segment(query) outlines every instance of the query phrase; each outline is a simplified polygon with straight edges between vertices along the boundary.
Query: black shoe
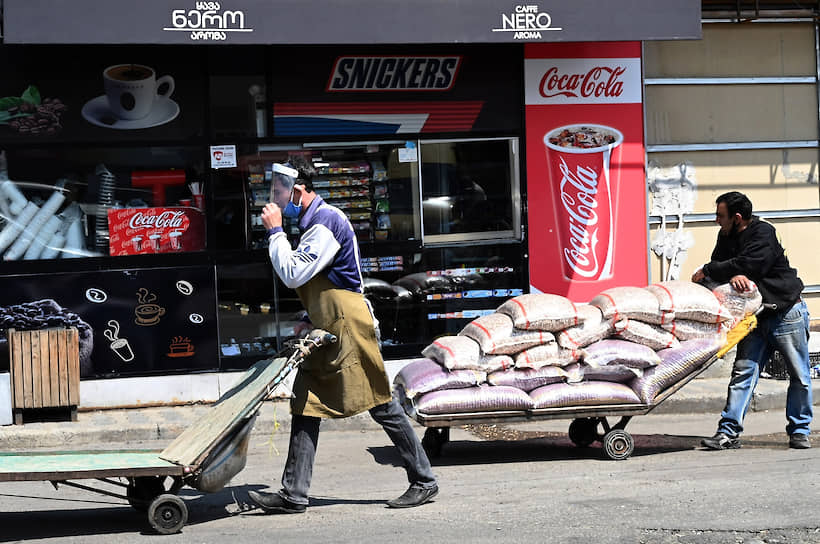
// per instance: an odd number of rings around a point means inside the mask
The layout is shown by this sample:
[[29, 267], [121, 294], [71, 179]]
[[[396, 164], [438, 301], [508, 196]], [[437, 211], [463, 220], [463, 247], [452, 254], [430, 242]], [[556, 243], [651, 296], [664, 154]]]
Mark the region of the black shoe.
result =
[[795, 434], [790, 435], [789, 442], [789, 447], [793, 449], [807, 449], [812, 448], [807, 434], [799, 434], [795, 433]]
[[407, 508], [419, 506], [428, 502], [437, 495], [439, 490], [437, 484], [430, 488], [420, 488], [411, 486], [399, 497], [387, 502], [387, 506], [391, 508]]
[[288, 514], [300, 514], [306, 511], [307, 506], [305, 505], [294, 503], [285, 499], [277, 493], [265, 493], [254, 491], [248, 491], [249, 498], [267, 513]]
[[740, 440], [737, 438], [731, 438], [722, 432], [718, 432], [712, 437], [701, 440], [701, 444], [708, 449], [715, 450], [736, 449], [741, 447]]

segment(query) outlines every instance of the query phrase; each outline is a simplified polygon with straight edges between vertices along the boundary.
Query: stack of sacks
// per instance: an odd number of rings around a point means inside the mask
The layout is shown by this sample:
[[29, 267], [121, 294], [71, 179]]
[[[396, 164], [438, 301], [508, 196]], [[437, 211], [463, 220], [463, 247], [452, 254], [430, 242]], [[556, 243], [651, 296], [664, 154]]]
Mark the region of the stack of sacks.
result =
[[472, 320], [459, 334], [439, 338], [421, 352], [426, 358], [405, 367], [396, 378], [396, 385], [404, 390], [406, 398], [414, 399], [418, 411], [427, 414], [581, 406], [650, 403], [658, 393], [688, 375], [711, 358], [725, 341], [725, 331], [733, 318], [709, 289], [693, 283], [672, 281], [655, 284], [646, 288], [618, 287], [605, 290], [586, 304], [576, 305], [564, 297], [551, 294], [527, 294], [508, 300], [492, 314]]

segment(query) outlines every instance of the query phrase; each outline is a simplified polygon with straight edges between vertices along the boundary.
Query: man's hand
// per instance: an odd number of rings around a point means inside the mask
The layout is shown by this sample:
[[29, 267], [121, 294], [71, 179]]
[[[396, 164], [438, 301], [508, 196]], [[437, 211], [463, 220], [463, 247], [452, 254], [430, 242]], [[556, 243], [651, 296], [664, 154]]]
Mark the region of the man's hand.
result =
[[744, 275], [737, 275], [731, 278], [730, 283], [735, 290], [739, 292], [743, 292], [751, 290], [753, 283], [751, 280]]
[[700, 268], [691, 276], [691, 281], [697, 283], [702, 281], [705, 279], [705, 275], [702, 270], [702, 268]]
[[294, 335], [298, 338], [303, 338], [314, 328], [312, 322], [300, 321], [293, 327]]
[[262, 211], [261, 216], [264, 227], [268, 230], [273, 228], [282, 226], [282, 216], [280, 208], [274, 203], [267, 203]]

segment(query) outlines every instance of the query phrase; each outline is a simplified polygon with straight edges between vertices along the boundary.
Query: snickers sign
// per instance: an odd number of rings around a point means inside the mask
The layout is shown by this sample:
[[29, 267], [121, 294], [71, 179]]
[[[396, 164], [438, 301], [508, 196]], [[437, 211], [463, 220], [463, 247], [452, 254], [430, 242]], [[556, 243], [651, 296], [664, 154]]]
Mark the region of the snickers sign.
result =
[[327, 88], [327, 92], [362, 91], [447, 91], [453, 87], [462, 58], [461, 56], [349, 56], [336, 58]]

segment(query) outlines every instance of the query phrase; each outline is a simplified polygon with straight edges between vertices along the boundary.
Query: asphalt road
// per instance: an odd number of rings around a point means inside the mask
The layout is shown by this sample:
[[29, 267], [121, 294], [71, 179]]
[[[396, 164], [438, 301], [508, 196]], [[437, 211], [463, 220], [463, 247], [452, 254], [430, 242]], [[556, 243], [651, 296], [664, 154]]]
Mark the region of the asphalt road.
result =
[[385, 501], [402, 493], [408, 484], [387, 436], [375, 431], [334, 431], [321, 434], [309, 509], [304, 515], [273, 516], [247, 509], [247, 490], [276, 488], [284, 461], [287, 437], [282, 434], [254, 435], [247, 466], [223, 492], [203, 495], [187, 487], [180, 492], [191, 514], [183, 532], [165, 537], [151, 534], [146, 517], [116, 499], [64, 487], [56, 492], [48, 482], [0, 483], [0, 542], [119, 543], [176, 543], [273, 542], [282, 543], [439, 542], [684, 543], [820, 542], [820, 476], [820, 440], [812, 450], [788, 450], [782, 411], [750, 414], [742, 449], [712, 453], [699, 448], [699, 438], [713, 433], [716, 415], [651, 415], [635, 418], [627, 428], [635, 438], [635, 451], [627, 461], [606, 460], [599, 443], [584, 449], [575, 447], [566, 436], [567, 421], [540, 422], [520, 426], [456, 429], [434, 465], [442, 491], [434, 502], [411, 510], [387, 510]]

